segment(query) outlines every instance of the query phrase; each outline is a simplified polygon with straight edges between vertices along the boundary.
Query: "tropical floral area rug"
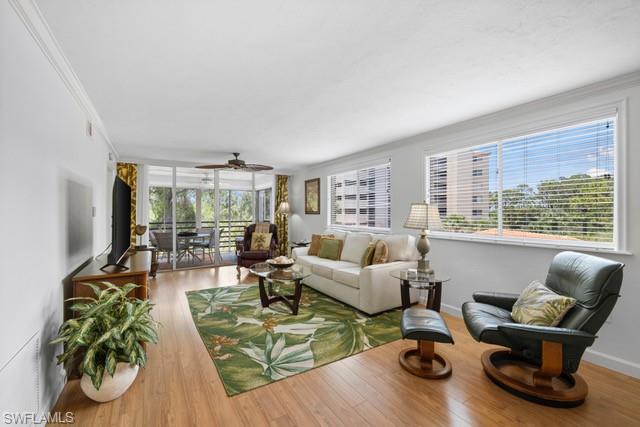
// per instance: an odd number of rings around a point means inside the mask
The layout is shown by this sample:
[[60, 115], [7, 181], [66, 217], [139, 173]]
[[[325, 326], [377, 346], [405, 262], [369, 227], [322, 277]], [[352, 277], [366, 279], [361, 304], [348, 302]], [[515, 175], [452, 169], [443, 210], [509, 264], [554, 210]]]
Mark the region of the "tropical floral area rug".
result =
[[[397, 310], [370, 317], [325, 295], [304, 286], [298, 315], [294, 317], [283, 303], [271, 304], [269, 308], [261, 308], [258, 285], [237, 285], [187, 292], [187, 297], [191, 313], [197, 329], [216, 367], [228, 395], [232, 396], [309, 370], [401, 338], [400, 325], [401, 311]], [[280, 293], [289, 291], [281, 288]]]

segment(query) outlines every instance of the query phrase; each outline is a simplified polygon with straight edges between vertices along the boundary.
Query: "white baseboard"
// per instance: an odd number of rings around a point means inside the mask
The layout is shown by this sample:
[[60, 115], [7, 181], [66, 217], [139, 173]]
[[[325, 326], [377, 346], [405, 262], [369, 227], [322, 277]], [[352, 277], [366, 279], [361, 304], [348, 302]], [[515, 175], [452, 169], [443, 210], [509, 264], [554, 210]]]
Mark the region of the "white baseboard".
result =
[[461, 308], [447, 304], [441, 303], [441, 311], [456, 317], [462, 318], [462, 315]]
[[636, 378], [640, 378], [640, 364], [639, 364], [604, 353], [591, 349], [587, 349], [584, 355], [584, 359], [592, 363]]
[[[640, 364], [636, 363], [608, 354], [591, 349], [587, 349], [584, 355], [584, 360], [588, 361], [592, 363], [633, 377], [640, 378]], [[441, 310], [450, 315], [461, 318], [462, 314], [461, 308], [452, 305], [441, 303]]]

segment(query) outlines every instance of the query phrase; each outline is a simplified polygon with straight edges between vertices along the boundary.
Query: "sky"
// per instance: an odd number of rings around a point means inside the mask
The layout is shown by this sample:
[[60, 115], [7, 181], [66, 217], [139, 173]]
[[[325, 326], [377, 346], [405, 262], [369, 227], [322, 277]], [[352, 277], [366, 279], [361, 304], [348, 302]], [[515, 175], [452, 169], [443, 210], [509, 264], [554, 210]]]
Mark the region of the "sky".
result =
[[[580, 174], [587, 174], [593, 176], [600, 176], [604, 174], [613, 174], [614, 159], [615, 119], [607, 119], [527, 136], [503, 140], [503, 189], [512, 188], [523, 183], [535, 188], [541, 181]], [[497, 143], [476, 150], [490, 153], [490, 191], [497, 191]]]

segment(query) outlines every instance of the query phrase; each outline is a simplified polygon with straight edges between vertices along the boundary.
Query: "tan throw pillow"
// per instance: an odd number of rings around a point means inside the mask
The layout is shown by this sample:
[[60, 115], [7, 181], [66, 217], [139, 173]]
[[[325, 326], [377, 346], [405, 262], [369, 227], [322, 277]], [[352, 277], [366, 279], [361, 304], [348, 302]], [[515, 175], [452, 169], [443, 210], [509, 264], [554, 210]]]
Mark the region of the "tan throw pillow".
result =
[[268, 251], [270, 248], [270, 244], [272, 236], [272, 233], [263, 233], [253, 232], [252, 235], [250, 249], [252, 251]]
[[566, 314], [576, 303], [576, 299], [570, 297], [559, 295], [538, 281], [533, 281], [524, 289], [512, 308], [511, 316], [516, 322], [524, 324], [542, 326], [557, 326]]
[[360, 262], [361, 268], [363, 268], [372, 264], [375, 251], [375, 243], [373, 242], [368, 245], [362, 257]]
[[378, 240], [375, 244], [375, 248], [373, 257], [372, 264], [383, 264], [388, 262], [389, 258], [389, 249], [387, 244], [383, 240]]
[[331, 238], [335, 237], [331, 234], [312, 234], [312, 237], [311, 242], [309, 246], [308, 255], [313, 255], [317, 256], [319, 252], [322, 238]]
[[333, 260], [339, 260], [342, 251], [343, 241], [333, 238], [322, 238], [319, 252], [317, 257]]

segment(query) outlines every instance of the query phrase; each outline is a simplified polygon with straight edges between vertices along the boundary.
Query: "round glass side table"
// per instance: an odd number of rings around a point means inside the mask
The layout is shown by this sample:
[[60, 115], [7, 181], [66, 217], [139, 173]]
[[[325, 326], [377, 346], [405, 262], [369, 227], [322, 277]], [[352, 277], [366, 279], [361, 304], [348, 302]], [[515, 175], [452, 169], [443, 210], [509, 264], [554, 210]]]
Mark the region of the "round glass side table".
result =
[[391, 276], [400, 280], [402, 306], [403, 310], [409, 308], [411, 304], [410, 293], [411, 288], [428, 291], [426, 304], [426, 308], [440, 312], [442, 288], [442, 284], [447, 282], [451, 279], [447, 277], [438, 277], [432, 273], [416, 270], [418, 269], [403, 269], [390, 272]]

